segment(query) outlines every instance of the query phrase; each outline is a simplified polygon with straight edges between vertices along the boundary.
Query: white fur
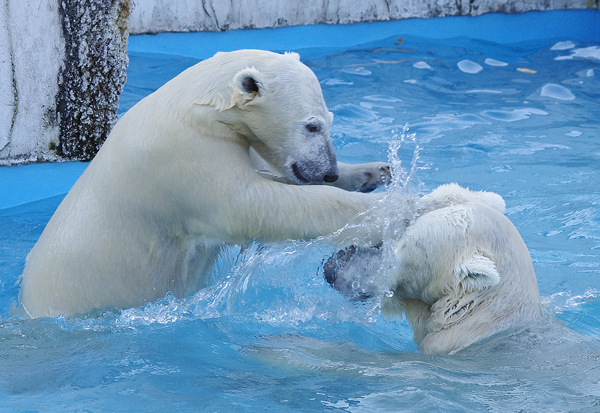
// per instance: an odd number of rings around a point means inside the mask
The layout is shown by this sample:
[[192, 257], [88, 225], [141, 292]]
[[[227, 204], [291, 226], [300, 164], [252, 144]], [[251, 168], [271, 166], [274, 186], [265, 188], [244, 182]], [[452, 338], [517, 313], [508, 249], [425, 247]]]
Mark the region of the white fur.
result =
[[[318, 80], [312, 71], [300, 62], [297, 54], [281, 55], [263, 51], [245, 50], [217, 55], [185, 71], [128, 111], [116, 125], [102, 148], [61, 204], [28, 257], [22, 277], [20, 302], [31, 317], [79, 313], [110, 305], [118, 307], [138, 306], [163, 296], [170, 291], [178, 296], [189, 294], [206, 285], [206, 278], [222, 244], [254, 240], [272, 242], [288, 239], [309, 239], [338, 230], [358, 213], [370, 207], [381, 196], [349, 192], [330, 186], [292, 185], [265, 179], [256, 172], [249, 155], [250, 146], [276, 172], [289, 182], [303, 183], [294, 171], [295, 166], [311, 184], [338, 170], [329, 133], [332, 118], [325, 104]], [[310, 123], [315, 131], [307, 130]]]
[[515, 227], [503, 214], [504, 202], [499, 195], [487, 192], [473, 192], [450, 183], [439, 188], [419, 201], [420, 215], [394, 246], [398, 266], [389, 275], [389, 289], [395, 293], [391, 298], [384, 297], [382, 312], [388, 317], [394, 315], [401, 317], [403, 312], [413, 328], [415, 339], [422, 353], [450, 353], [514, 324], [541, 315], [539, 294], [535, 274], [528, 250]]

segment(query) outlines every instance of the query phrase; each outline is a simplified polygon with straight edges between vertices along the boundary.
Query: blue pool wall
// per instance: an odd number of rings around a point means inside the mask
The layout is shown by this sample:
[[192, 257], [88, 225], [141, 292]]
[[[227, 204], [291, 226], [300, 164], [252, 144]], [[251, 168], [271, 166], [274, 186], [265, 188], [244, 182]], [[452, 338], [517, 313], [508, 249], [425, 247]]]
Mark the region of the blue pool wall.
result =
[[[490, 14], [474, 17], [449, 17], [335, 25], [322, 24], [318, 25], [246, 30], [234, 30], [225, 32], [171, 33], [131, 36], [129, 40], [129, 53], [155, 53], [205, 59], [220, 51], [228, 51], [246, 48], [257, 48], [275, 51], [298, 51], [304, 59], [314, 58], [393, 36], [415, 36], [433, 39], [443, 39], [463, 37], [504, 44], [550, 38], [561, 40], [600, 42], [600, 12], [593, 10], [529, 12], [522, 14]], [[87, 163], [75, 162], [62, 162], [0, 167], [0, 210], [66, 193], [87, 167]]]
[[475, 17], [467, 16], [403, 20], [335, 25], [324, 24], [247, 30], [242, 29], [223, 32], [165, 33], [153, 35], [134, 35], [129, 38], [129, 52], [139, 52], [168, 54], [205, 59], [213, 56], [216, 52], [255, 48], [276, 51], [288, 50], [299, 51], [306, 49], [323, 49], [322, 53], [328, 53], [333, 49], [342, 49], [394, 36], [416, 36], [432, 39], [444, 39], [456, 37], [464, 37], [504, 44], [554, 37], [569, 40], [600, 42], [600, 12], [592, 10], [530, 12], [521, 14], [510, 14], [494, 13]]

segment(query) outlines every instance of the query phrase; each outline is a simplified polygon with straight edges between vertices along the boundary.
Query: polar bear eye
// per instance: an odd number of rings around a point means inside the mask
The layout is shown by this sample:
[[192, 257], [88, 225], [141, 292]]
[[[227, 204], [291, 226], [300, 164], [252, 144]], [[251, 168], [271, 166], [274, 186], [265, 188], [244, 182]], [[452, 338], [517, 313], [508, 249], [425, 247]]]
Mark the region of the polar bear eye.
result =
[[320, 125], [316, 123], [309, 123], [305, 125], [305, 129], [309, 132], [312, 133], [316, 133], [320, 132]]

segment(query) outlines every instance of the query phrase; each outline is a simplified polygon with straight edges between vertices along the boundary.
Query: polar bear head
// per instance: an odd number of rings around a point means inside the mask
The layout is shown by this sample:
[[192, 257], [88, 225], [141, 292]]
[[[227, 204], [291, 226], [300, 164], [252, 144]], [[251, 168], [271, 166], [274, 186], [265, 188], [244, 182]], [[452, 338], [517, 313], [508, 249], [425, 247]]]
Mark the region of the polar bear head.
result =
[[431, 305], [446, 295], [458, 296], [498, 284], [500, 277], [494, 262], [493, 243], [490, 239], [499, 228], [495, 225], [484, 226], [492, 221], [490, 215], [501, 215], [504, 209], [504, 202], [499, 195], [488, 192], [472, 192], [455, 184], [441, 186], [421, 199], [416, 219], [406, 230], [403, 236], [395, 242], [393, 249], [396, 260], [395, 271], [391, 272], [389, 278], [390, 288], [404, 298], [421, 300]]
[[296, 183], [334, 182], [338, 177], [337, 161], [330, 136], [330, 126], [334, 117], [327, 109], [319, 82], [314, 73], [300, 61], [299, 55], [295, 53], [280, 54], [256, 50], [241, 50], [233, 52], [220, 53], [202, 63], [206, 93], [194, 103], [215, 108], [219, 114], [219, 121], [246, 138], [250, 146], [278, 173]]
[[540, 315], [539, 296], [535, 274], [528, 249], [513, 224], [503, 215], [504, 201], [499, 195], [488, 192], [472, 192], [453, 183], [440, 187], [420, 200], [419, 215], [393, 247], [397, 265], [388, 274], [388, 287], [394, 294], [383, 298], [382, 313], [388, 317], [405, 315], [413, 328], [415, 342], [420, 344], [420, 351], [428, 353], [447, 353], [455, 351], [508, 326]]

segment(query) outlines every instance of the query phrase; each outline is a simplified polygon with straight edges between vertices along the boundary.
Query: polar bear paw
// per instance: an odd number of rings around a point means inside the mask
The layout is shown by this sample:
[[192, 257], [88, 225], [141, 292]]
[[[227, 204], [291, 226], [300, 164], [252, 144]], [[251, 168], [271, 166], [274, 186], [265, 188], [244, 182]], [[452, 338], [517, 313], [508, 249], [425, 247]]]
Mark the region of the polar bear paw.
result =
[[357, 191], [366, 193], [371, 192], [381, 186], [389, 183], [391, 179], [391, 164], [380, 162], [376, 162], [353, 165], [338, 162], [339, 176], [338, 180], [330, 184], [348, 191]]

